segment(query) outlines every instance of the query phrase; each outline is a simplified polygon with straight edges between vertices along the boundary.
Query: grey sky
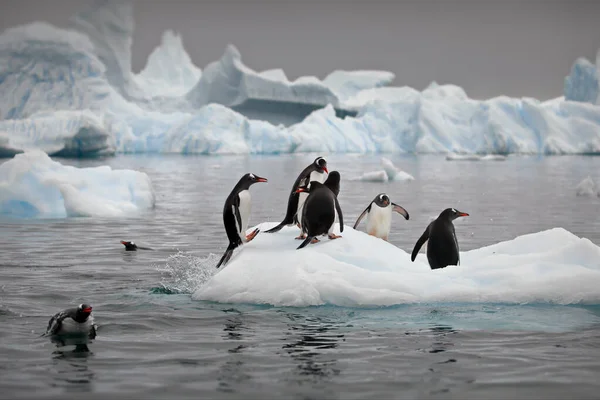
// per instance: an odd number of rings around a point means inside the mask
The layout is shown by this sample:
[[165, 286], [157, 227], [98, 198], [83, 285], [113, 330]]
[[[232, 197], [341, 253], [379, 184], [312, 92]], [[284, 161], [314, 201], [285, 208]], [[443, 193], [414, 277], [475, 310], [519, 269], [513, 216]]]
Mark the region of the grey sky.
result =
[[[431, 80], [463, 86], [471, 97], [481, 98], [501, 95], [534, 97], [545, 99], [562, 95], [563, 81], [575, 59], [581, 55], [593, 60], [600, 45], [600, 1], [583, 0], [511, 1], [490, 0], [390, 1], [348, 0], [302, 1], [221, 0], [217, 1], [165, 0], [137, 0], [135, 4], [136, 27], [133, 50], [133, 66], [136, 71], [142, 68], [149, 53], [159, 43], [162, 30], [172, 29], [182, 34], [184, 45], [194, 61], [200, 68], [221, 57], [227, 43], [233, 43], [240, 51], [245, 64], [256, 70], [283, 68], [291, 80], [303, 75], [315, 75], [322, 78], [333, 69], [385, 69], [396, 73], [395, 85], [408, 85], [422, 90]], [[90, 1], [84, 0], [1, 0], [0, 29], [36, 20], [45, 20], [59, 26], [66, 26], [69, 16]]]

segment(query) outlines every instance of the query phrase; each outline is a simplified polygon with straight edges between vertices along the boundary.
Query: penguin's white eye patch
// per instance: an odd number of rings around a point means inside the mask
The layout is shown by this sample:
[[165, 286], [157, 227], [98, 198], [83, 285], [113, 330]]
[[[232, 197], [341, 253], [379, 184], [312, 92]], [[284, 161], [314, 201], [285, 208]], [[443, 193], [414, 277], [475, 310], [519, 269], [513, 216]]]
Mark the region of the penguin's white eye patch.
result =
[[80, 309], [83, 309], [83, 304], [81, 304], [77, 307]]
[[381, 195], [379, 196], [380, 200], [383, 200], [384, 196], [385, 195]]
[[255, 177], [251, 172], [249, 176], [251, 179], [255, 179]]
[[453, 208], [452, 207], [452, 212], [456, 213], [457, 211]]

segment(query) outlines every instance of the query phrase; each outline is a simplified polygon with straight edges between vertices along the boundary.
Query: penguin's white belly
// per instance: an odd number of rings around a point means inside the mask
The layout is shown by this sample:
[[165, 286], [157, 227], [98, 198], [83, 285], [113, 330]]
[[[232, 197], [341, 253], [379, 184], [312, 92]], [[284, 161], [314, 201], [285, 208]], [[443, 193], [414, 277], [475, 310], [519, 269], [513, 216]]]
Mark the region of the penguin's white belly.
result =
[[387, 238], [389, 234], [391, 227], [392, 207], [390, 206], [383, 208], [373, 204], [367, 218], [367, 233], [368, 233], [379, 238]]
[[[297, 210], [297, 219], [301, 226], [302, 223], [302, 215], [304, 203], [309, 194], [309, 193], [303, 192], [299, 193], [299, 198]], [[312, 171], [309, 177], [309, 183], [315, 181], [322, 183], [326, 180], [326, 174], [315, 171]], [[310, 187], [310, 183], [308, 186]]]
[[243, 242], [247, 241], [246, 240], [246, 232], [248, 225], [249, 217], [251, 210], [251, 195], [249, 190], [244, 190], [238, 193], [240, 202], [239, 206], [239, 210], [241, 218], [242, 225], [238, 227], [238, 233]]
[[87, 320], [83, 323], [79, 323], [69, 317], [65, 318], [62, 322], [58, 334], [85, 334], [89, 333], [92, 328], [93, 324], [93, 317], [89, 316]]

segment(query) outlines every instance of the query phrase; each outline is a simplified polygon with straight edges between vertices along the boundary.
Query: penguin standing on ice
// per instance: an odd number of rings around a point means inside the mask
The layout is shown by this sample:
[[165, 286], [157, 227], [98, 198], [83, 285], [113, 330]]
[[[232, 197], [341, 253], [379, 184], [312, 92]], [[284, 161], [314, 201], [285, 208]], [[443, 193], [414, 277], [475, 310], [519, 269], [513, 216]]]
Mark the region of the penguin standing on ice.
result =
[[428, 240], [427, 257], [431, 269], [435, 269], [444, 268], [450, 265], [459, 265], [459, 248], [455, 233], [455, 229], [452, 221], [460, 217], [469, 216], [469, 214], [459, 211], [453, 208], [447, 208], [433, 221], [428, 226], [416, 243], [412, 252], [411, 261], [414, 261], [422, 245]]
[[336, 212], [339, 219], [340, 228], [340, 232], [343, 232], [343, 215], [337, 197], [337, 193], [339, 193], [339, 173], [332, 171], [332, 180], [328, 179], [323, 185], [319, 182], [312, 182], [310, 188], [306, 187], [297, 188], [298, 192], [308, 192], [309, 194], [305, 202], [302, 215], [302, 230], [306, 237], [302, 244], [296, 249], [300, 249], [311, 243], [315, 243], [319, 241], [318, 236], [327, 234], [330, 240], [342, 237], [333, 233], [333, 226], [335, 222]]
[[96, 328], [92, 314], [91, 316], [92, 307], [86, 304], [81, 304], [77, 307], [64, 310], [54, 315], [49, 321], [45, 335], [47, 336], [81, 334], [86, 335], [93, 339], [96, 335]]
[[379, 193], [364, 211], [360, 215], [355, 223], [353, 228], [356, 229], [361, 221], [366, 215], [367, 219], [367, 232], [368, 234], [382, 239], [388, 242], [388, 238], [391, 227], [392, 213], [394, 211], [399, 213], [407, 220], [409, 220], [409, 213], [403, 207], [391, 202], [389, 197], [384, 193]]
[[302, 222], [301, 223], [302, 208], [308, 195], [306, 192], [299, 192], [298, 187], [305, 187], [310, 188], [311, 182], [324, 182], [328, 173], [327, 164], [326, 160], [322, 157], [318, 157], [300, 173], [293, 185], [289, 196], [286, 214], [282, 222], [278, 225], [266, 231], [268, 233], [274, 233], [280, 231], [284, 226], [291, 225], [295, 223], [301, 228]]
[[222, 264], [226, 264], [232, 256], [234, 249], [243, 244], [252, 240], [259, 232], [258, 228], [248, 235], [246, 233], [251, 207], [251, 196], [249, 190], [250, 186], [259, 182], [267, 182], [267, 179], [255, 175], [251, 173], [247, 173], [240, 179], [227, 198], [224, 205], [223, 212], [223, 219], [226, 232], [229, 240], [229, 244], [224, 254], [216, 266], [218, 269]]

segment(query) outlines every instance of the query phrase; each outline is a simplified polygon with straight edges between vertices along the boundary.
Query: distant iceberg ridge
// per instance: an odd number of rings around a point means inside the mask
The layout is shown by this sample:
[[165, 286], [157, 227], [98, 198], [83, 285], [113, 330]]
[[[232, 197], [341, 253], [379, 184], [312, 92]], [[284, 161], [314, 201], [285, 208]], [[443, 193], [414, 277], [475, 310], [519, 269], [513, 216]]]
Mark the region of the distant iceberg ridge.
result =
[[598, 65], [582, 59], [577, 60], [565, 82], [565, 96], [544, 102], [531, 98], [511, 98], [502, 96], [486, 100], [471, 99], [459, 86], [431, 84], [422, 91], [407, 87], [389, 86], [396, 76], [388, 71], [334, 71], [322, 80], [316, 77], [301, 77], [291, 82], [283, 70], [254, 71], [243, 63], [240, 52], [232, 45], [227, 47], [221, 59], [208, 65], [202, 70], [193, 64], [180, 36], [172, 31], [165, 32], [160, 45], [152, 52], [144, 69], [136, 74], [131, 69], [131, 50], [134, 25], [132, 3], [99, 1], [74, 16], [70, 27], [65, 29], [39, 22], [7, 29], [0, 36], [0, 90], [6, 94], [0, 101], [0, 156], [12, 156], [27, 150], [40, 150], [48, 154], [76, 157], [130, 153], [231, 154], [280, 154], [304, 152], [339, 153], [382, 153], [529, 154], [600, 154], [600, 107], [598, 99]]

